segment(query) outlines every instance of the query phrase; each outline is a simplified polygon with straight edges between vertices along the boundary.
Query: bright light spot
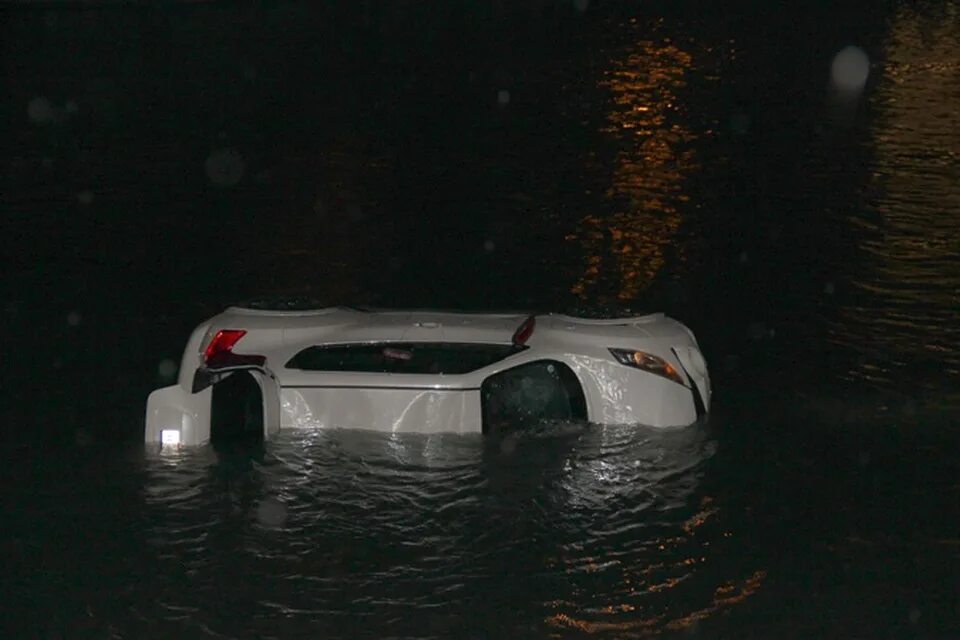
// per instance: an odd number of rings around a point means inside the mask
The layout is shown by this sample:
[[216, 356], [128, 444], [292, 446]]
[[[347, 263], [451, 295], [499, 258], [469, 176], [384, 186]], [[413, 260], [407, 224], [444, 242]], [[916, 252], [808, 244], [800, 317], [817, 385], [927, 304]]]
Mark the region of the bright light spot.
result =
[[265, 498], [258, 504], [256, 516], [259, 522], [265, 526], [272, 527], [280, 527], [286, 522], [287, 516], [287, 508], [281, 501], [275, 498]]
[[581, 12], [585, 12], [589, 8], [590, 0], [574, 0], [573, 4], [574, 4], [575, 9]]
[[505, 106], [510, 103], [511, 96], [509, 91], [505, 89], [498, 90], [497, 101], [500, 106]]
[[180, 441], [180, 430], [161, 430], [161, 443], [164, 445], [179, 445]]
[[242, 178], [245, 171], [245, 161], [239, 152], [233, 149], [220, 149], [211, 153], [205, 163], [205, 169], [208, 177], [215, 186], [225, 188], [235, 186]]
[[78, 326], [82, 322], [82, 317], [80, 313], [76, 311], [71, 311], [67, 316], [66, 320], [68, 325], [74, 327]]
[[863, 89], [870, 71], [870, 62], [866, 53], [857, 46], [848, 46], [837, 53], [833, 60], [831, 71], [831, 78], [834, 85], [841, 90], [849, 92], [858, 92]]
[[77, 199], [80, 204], [87, 205], [91, 204], [94, 198], [92, 191], [88, 190], [82, 190], [77, 195]]
[[56, 113], [55, 109], [51, 103], [47, 98], [38, 96], [29, 101], [27, 110], [29, 119], [36, 124], [47, 124], [53, 121], [56, 117]]
[[495, 250], [496, 247], [494, 242], [491, 240], [486, 240], [484, 243], [484, 248], [487, 252], [491, 252]]
[[168, 379], [172, 378], [177, 373], [177, 365], [172, 359], [163, 359], [158, 366], [158, 374], [161, 378]]

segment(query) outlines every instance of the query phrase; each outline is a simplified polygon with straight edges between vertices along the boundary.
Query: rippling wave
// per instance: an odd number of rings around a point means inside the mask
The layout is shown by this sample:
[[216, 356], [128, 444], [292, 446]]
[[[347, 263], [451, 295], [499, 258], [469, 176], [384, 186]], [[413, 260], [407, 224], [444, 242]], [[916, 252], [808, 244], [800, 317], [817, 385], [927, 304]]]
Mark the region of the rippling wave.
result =
[[[139, 615], [167, 626], [217, 636], [261, 634], [277, 637], [306, 637], [311, 631], [329, 637], [373, 636], [435, 637], [481, 631], [529, 634], [575, 630], [633, 636], [691, 625], [750, 596], [763, 582], [763, 570], [727, 575], [711, 567], [727, 536], [719, 502], [699, 487], [717, 447], [705, 426], [663, 432], [634, 427], [554, 426], [497, 441], [467, 436], [403, 436], [351, 431], [290, 431], [259, 449], [209, 450], [157, 455], [149, 460], [143, 498], [149, 533], [147, 543], [159, 562], [177, 566], [151, 606], [138, 603]], [[244, 615], [223, 616], [227, 597], [251, 602]]]
[[858, 231], [863, 265], [852, 279], [854, 294], [832, 329], [832, 337], [839, 345], [852, 346], [864, 355], [848, 371], [851, 378], [882, 386], [894, 381], [926, 380], [938, 384], [960, 376], [960, 269], [956, 266], [960, 250], [960, 151], [960, 136], [955, 113], [960, 90], [960, 10], [955, 3], [946, 3], [940, 11], [925, 11], [911, 5], [901, 7], [891, 19], [881, 79], [870, 104], [878, 115], [871, 125], [873, 150], [871, 200], [865, 211], [851, 218]]

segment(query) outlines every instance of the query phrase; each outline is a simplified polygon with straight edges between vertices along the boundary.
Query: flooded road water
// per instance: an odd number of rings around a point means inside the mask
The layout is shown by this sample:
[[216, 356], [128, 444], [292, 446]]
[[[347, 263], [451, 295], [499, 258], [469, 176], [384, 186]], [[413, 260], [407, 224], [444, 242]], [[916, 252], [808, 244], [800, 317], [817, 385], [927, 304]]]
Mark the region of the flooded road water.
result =
[[[4, 224], [3, 427], [0, 636], [14, 638], [877, 637], [960, 638], [960, 321], [960, 128], [960, 5], [951, 1], [773, 11], [738, 3], [721, 10], [677, 10], [651, 3], [543, 2], [520, 5], [480, 2], [442, 9], [360, 1], [316, 9], [297, 2], [235, 9], [217, 3], [3, 11]], [[664, 432], [638, 426], [550, 425], [508, 439], [293, 430], [263, 445], [162, 452], [140, 444], [145, 394], [172, 379], [189, 329], [230, 302], [267, 292], [306, 294], [332, 302], [443, 307], [666, 311], [696, 331], [715, 379], [714, 411], [708, 423]]]

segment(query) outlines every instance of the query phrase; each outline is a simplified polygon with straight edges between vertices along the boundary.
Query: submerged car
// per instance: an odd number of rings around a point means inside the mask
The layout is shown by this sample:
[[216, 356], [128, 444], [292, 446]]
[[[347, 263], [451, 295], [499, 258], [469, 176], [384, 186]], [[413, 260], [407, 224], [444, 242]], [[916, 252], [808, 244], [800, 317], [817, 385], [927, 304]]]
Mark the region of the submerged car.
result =
[[233, 306], [198, 326], [187, 341], [176, 384], [153, 391], [147, 401], [145, 440], [151, 443], [198, 445], [218, 438], [247, 433], [263, 438], [287, 428], [356, 428], [395, 432], [499, 433], [543, 421], [565, 420], [667, 427], [689, 425], [710, 411], [711, 387], [707, 366], [692, 330], [663, 314], [598, 319], [551, 313], [464, 313], [428, 310], [379, 310], [344, 307], [314, 308], [276, 303]]

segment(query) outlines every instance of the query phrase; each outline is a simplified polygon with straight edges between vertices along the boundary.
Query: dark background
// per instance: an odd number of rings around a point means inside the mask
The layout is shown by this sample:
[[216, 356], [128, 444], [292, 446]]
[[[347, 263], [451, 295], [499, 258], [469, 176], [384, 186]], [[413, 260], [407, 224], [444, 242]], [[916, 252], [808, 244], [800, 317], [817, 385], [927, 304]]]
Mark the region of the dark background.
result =
[[[14, 570], [8, 583], [28, 621], [15, 637], [102, 637], [110, 628], [135, 637], [142, 619], [166, 622], [163, 633], [190, 633], [149, 605], [173, 578], [141, 544], [150, 531], [182, 541], [180, 524], [167, 522], [153, 491], [181, 489], [188, 522], [201, 521], [239, 487], [254, 512], [270, 495], [303, 516], [351, 510], [347, 498], [265, 491], [262, 465], [295, 459], [289, 479], [336, 483], [383, 459], [384, 441], [353, 443], [345, 459], [298, 441], [245, 457], [186, 460], [178, 475], [140, 449], [144, 403], [150, 389], [171, 383], [189, 329], [232, 302], [263, 294], [308, 295], [328, 304], [667, 312], [695, 330], [711, 367], [717, 396], [707, 445], [685, 443], [711, 462], [671, 470], [677, 482], [708, 478], [664, 512], [680, 525], [709, 497], [740, 539], [696, 542], [691, 558], [713, 543], [724, 570], [709, 579], [696, 572], [669, 612], [695, 617], [707, 595], [763, 566], [769, 576], [758, 601], [714, 633], [787, 635], [795, 622], [810, 637], [948, 637], [958, 627], [956, 422], [960, 411], [959, 236], [960, 7], [954, 2], [690, 3], [540, 0], [520, 2], [13, 2], [0, 6], [2, 157], [2, 420], [5, 500], [16, 506], [5, 548]], [[550, 438], [520, 450], [534, 457], [524, 472], [455, 448], [451, 455], [493, 488], [484, 505], [506, 520], [566, 491], [530, 478], [553, 478], [567, 441]], [[481, 631], [542, 635], [540, 604], [562, 597], [542, 567], [515, 576], [515, 610], [462, 604], [485, 615], [426, 625], [423, 635]], [[479, 514], [450, 553], [457, 571], [493, 576], [522, 559], [551, 557], [548, 517], [471, 547], [486, 524]], [[301, 570], [287, 567], [261, 576], [243, 527], [224, 515], [221, 537], [196, 543], [190, 551], [223, 560], [192, 578], [210, 603], [232, 560], [274, 588]], [[324, 557], [363, 600], [366, 571], [385, 570], [403, 551], [354, 557], [346, 541]], [[611, 457], [624, 465], [672, 445], [647, 436], [619, 448], [593, 433], [577, 458], [586, 467]], [[830, 81], [834, 57], [846, 46], [857, 46], [871, 63], [863, 90], [844, 94]], [[628, 597], [635, 609], [605, 614], [613, 625], [563, 632], [654, 635], [677, 632], [665, 622], [617, 627], [650, 608]], [[567, 594], [571, 619], [594, 616], [587, 595], [608, 594], [613, 579], [603, 572]], [[401, 508], [368, 530], [371, 549], [402, 520], [414, 534], [433, 520]], [[651, 516], [629, 500], [582, 514], [617, 526]], [[600, 563], [635, 547], [586, 534], [570, 538]], [[346, 631], [288, 612], [285, 637]], [[376, 512], [392, 484], [371, 483], [358, 501]], [[254, 599], [241, 588], [228, 592], [227, 621]], [[344, 532], [332, 526], [300, 532], [309, 542]], [[638, 505], [657, 472], [633, 479]], [[555, 524], [582, 512], [546, 507]], [[336, 621], [362, 611], [337, 599]], [[125, 594], [112, 606], [88, 594], [93, 592]], [[409, 482], [423, 492], [437, 479], [428, 473]], [[65, 543], [79, 522], [96, 533]], [[383, 620], [362, 628], [377, 638], [390, 626]], [[228, 636], [256, 627], [221, 621]], [[330, 464], [319, 477], [305, 450]], [[88, 557], [125, 549], [104, 566]], [[638, 532], [639, 541], [654, 546], [659, 534]], [[414, 625], [426, 612], [399, 610]]]

